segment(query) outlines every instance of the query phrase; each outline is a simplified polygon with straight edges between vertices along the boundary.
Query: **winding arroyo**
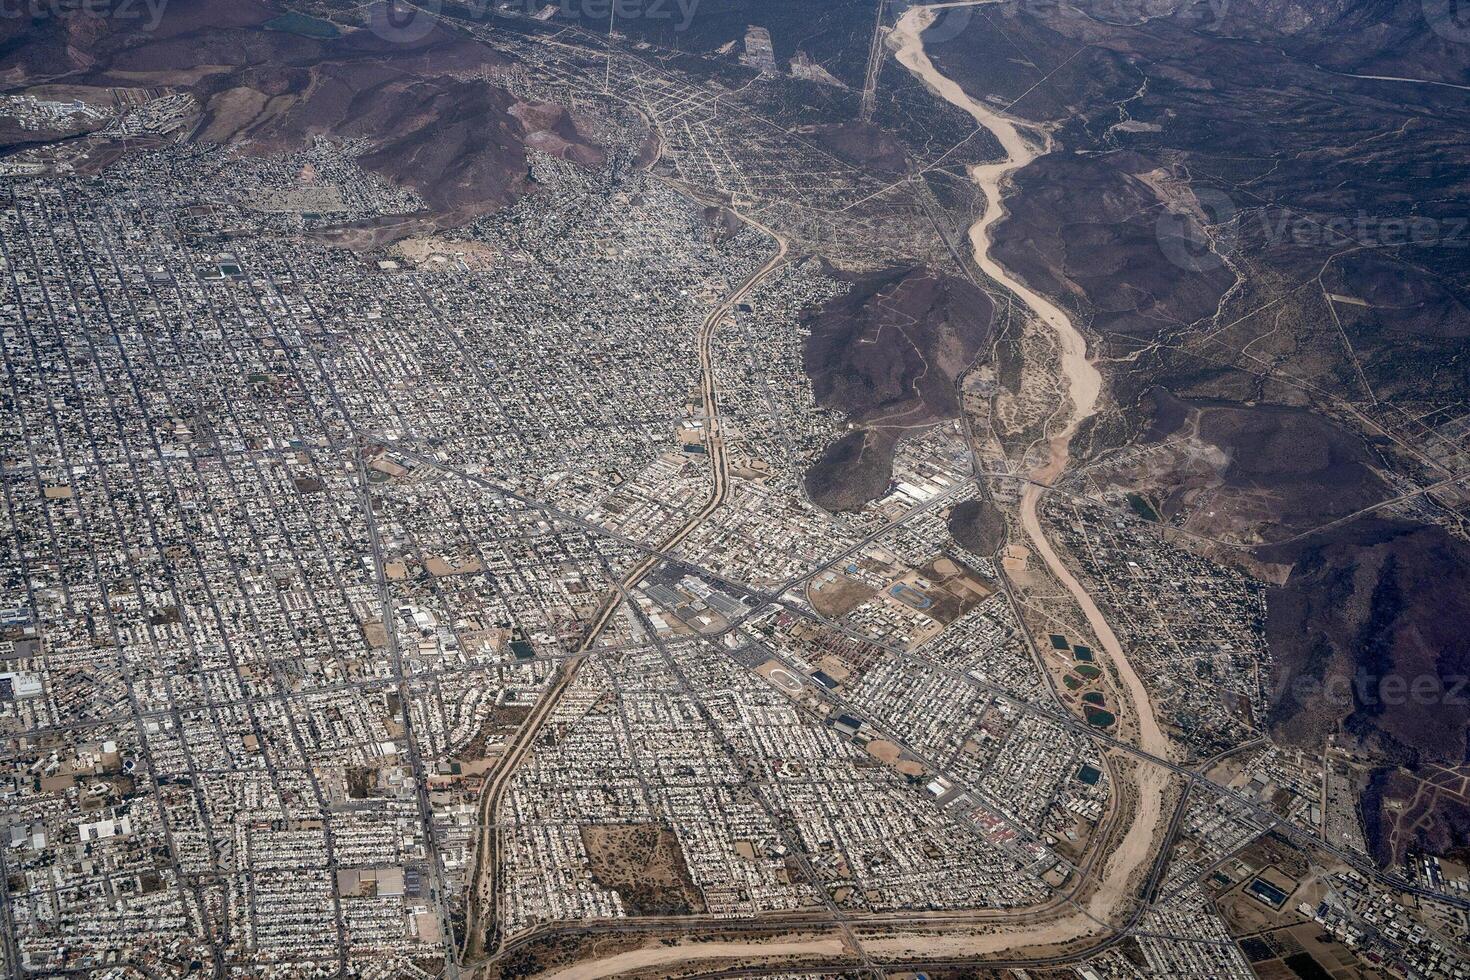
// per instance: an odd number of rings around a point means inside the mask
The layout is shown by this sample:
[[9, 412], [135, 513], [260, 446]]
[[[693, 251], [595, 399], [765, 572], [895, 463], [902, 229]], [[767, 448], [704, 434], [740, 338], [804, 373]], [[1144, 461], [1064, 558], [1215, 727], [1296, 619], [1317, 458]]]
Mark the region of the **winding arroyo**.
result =
[[[1054, 334], [1070, 405], [1059, 410], [1064, 422], [1048, 439], [1048, 459], [1031, 474], [1020, 503], [1020, 522], [1036, 553], [1076, 602], [1110, 660], [1131, 703], [1127, 714], [1136, 725], [1138, 746], [1160, 757], [1170, 757], [1170, 742], [1160, 728], [1148, 692], [1095, 602], [1059, 557], [1042, 530], [1037, 508], [1047, 487], [1067, 469], [1071, 439], [1081, 424], [1096, 413], [1101, 389], [1101, 374], [1088, 359], [1085, 338], [1062, 309], [1020, 282], [991, 256], [990, 228], [1003, 216], [1002, 191], [1006, 178], [1050, 149], [1050, 140], [1033, 127], [999, 113], [967, 94], [957, 83], [939, 73], [923, 48], [922, 35], [937, 16], [933, 7], [911, 7], [899, 20], [891, 38], [897, 60], [938, 96], [961, 109], [996, 138], [1006, 155], [1002, 161], [970, 167], [969, 175], [985, 196], [985, 213], [968, 231], [976, 265], [988, 276], [1012, 292]], [[1129, 901], [1136, 876], [1145, 870], [1165, 821], [1165, 802], [1170, 776], [1162, 767], [1150, 766], [1131, 770], [1126, 776], [1132, 798], [1131, 822], [1105, 862], [1095, 891], [1083, 910], [1034, 928], [1008, 934], [1013, 947], [1036, 941], [1061, 942], [1073, 928], [1078, 937], [1098, 931], [1100, 921], [1115, 921]], [[1041, 148], [1021, 131], [1024, 126], [1040, 140]]]

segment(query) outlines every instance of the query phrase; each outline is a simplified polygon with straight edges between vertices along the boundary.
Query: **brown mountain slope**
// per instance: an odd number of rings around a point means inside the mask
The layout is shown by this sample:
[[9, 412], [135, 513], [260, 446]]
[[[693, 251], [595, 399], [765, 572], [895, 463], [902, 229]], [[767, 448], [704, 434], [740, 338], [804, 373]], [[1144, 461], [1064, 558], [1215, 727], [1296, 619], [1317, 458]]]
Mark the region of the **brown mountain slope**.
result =
[[1414, 848], [1441, 854], [1463, 853], [1470, 841], [1470, 809], [1458, 792], [1470, 755], [1470, 639], [1464, 627], [1470, 620], [1470, 545], [1435, 526], [1367, 518], [1267, 557], [1296, 562], [1288, 582], [1268, 593], [1268, 637], [1275, 659], [1270, 727], [1274, 739], [1316, 751], [1335, 732], [1344, 744], [1387, 762], [1372, 778], [1360, 804], [1372, 854], [1384, 865], [1397, 864]]
[[1470, 545], [1435, 526], [1374, 519], [1365, 519], [1289, 548], [1296, 565], [1285, 585], [1269, 593], [1268, 633], [1276, 656], [1277, 694], [1270, 717], [1273, 733], [1288, 743], [1315, 747], [1337, 727], [1367, 748], [1411, 766], [1431, 762], [1459, 765], [1467, 762], [1467, 728], [1470, 724], [1470, 693], [1455, 688], [1470, 672], [1470, 639], [1463, 627], [1470, 619]]
[[196, 139], [238, 145], [252, 153], [271, 154], [293, 150], [314, 136], [363, 140], [362, 166], [419, 193], [441, 224], [496, 210], [526, 191], [526, 148], [530, 146], [593, 166], [604, 158], [563, 107], [521, 102], [489, 79], [508, 63], [503, 56], [467, 37], [439, 26], [417, 41], [390, 43], [366, 29], [346, 29], [336, 38], [306, 37], [262, 26], [282, 11], [261, 0], [176, 0], [165, 7], [158, 26], [148, 31], [131, 21], [69, 17], [38, 22], [0, 51], [0, 73], [20, 83], [59, 78], [81, 85], [169, 86], [191, 92], [202, 108], [191, 135]]
[[[1463, 134], [1470, 123], [1470, 31], [1454, 20], [1455, 3], [1378, 0], [1169, 0], [1143, 5], [1116, 0], [1034, 5], [1004, 0], [968, 17], [952, 16], [930, 52], [940, 69], [975, 95], [1050, 126], [1056, 150], [1018, 173], [995, 237], [994, 256], [1036, 287], [1060, 298], [1097, 334], [1116, 405], [1147, 408], [1150, 392], [1165, 388], [1185, 401], [1156, 405], [1154, 431], [1170, 432], [1171, 447], [1148, 455], [1177, 465], [1171, 474], [1147, 473], [1170, 519], [1189, 509], [1188, 529], [1233, 544], [1284, 543], [1255, 551], [1256, 567], [1289, 576], [1270, 593], [1270, 639], [1278, 688], [1271, 721], [1277, 737], [1317, 749], [1332, 731], [1419, 779], [1432, 764], [1464, 765], [1470, 714], [1446, 692], [1470, 667], [1462, 624], [1470, 620], [1470, 544], [1436, 524], [1363, 518], [1291, 544], [1289, 538], [1392, 495], [1380, 472], [1397, 472], [1421, 484], [1459, 471], [1464, 391], [1470, 384], [1470, 268], [1464, 261], [1470, 193]], [[1141, 409], [1099, 418], [1096, 443], [1119, 446], [1143, 437], [1151, 415]], [[1450, 495], [1415, 502], [1449, 526], [1464, 519], [1465, 507]], [[1377, 797], [1363, 800], [1371, 828], [1405, 784], [1385, 778]], [[1436, 847], [1459, 840], [1455, 815], [1448, 808], [1429, 815]], [[1429, 705], [1393, 693], [1417, 682]], [[1342, 419], [1373, 420], [1348, 433]], [[1400, 853], [1403, 834], [1379, 856]]]
[[967, 280], [922, 268], [893, 269], [856, 281], [850, 291], [809, 314], [805, 323], [810, 332], [804, 345], [803, 362], [819, 404], [843, 413], [859, 430], [834, 443], [807, 473], [807, 491], [818, 504], [832, 510], [854, 509], [882, 494], [889, 480], [894, 443], [904, 432], [957, 416], [960, 406], [954, 382], [989, 342], [992, 313], [990, 298]]

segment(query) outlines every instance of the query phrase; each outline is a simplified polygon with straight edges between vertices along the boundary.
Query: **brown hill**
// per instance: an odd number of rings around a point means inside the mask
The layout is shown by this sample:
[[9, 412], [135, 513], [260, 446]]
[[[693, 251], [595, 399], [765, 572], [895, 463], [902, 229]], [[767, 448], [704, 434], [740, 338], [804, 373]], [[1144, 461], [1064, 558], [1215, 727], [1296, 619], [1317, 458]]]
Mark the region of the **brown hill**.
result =
[[1390, 492], [1377, 472], [1379, 463], [1364, 440], [1320, 414], [1300, 407], [1179, 398], [1161, 388], [1154, 388], [1144, 400], [1153, 420], [1144, 439], [1154, 443], [1190, 441], [1219, 450], [1212, 458], [1187, 452], [1174, 472], [1152, 472], [1150, 490], [1160, 499], [1160, 512], [1169, 520], [1190, 509], [1198, 522], [1200, 509], [1208, 509], [1211, 518], [1202, 529], [1239, 542], [1280, 542], [1344, 518], [1384, 500]]
[[1399, 866], [1410, 852], [1419, 851], [1465, 860], [1470, 859], [1470, 806], [1463, 789], [1466, 778], [1470, 776], [1470, 766], [1452, 767], [1433, 766], [1419, 771], [1395, 767], [1386, 767], [1374, 773], [1362, 797], [1362, 811], [1369, 850], [1382, 866]]
[[830, 447], [807, 474], [807, 491], [820, 506], [836, 510], [854, 509], [881, 494], [891, 472], [892, 448], [903, 432], [957, 416], [961, 409], [955, 383], [990, 340], [992, 305], [988, 296], [967, 280], [914, 267], [889, 270], [856, 280], [850, 291], [810, 313], [804, 321], [808, 331], [802, 359], [819, 404], [841, 412], [861, 429]]
[[1455, 689], [1459, 679], [1470, 675], [1470, 638], [1462, 628], [1470, 619], [1470, 545], [1437, 526], [1367, 518], [1268, 555], [1274, 560], [1295, 560], [1288, 582], [1268, 594], [1268, 633], [1276, 663], [1277, 694], [1269, 717], [1274, 735], [1291, 744], [1318, 746], [1328, 733], [1338, 728], [1369, 749], [1411, 766], [1430, 761], [1458, 765], [1467, 762], [1467, 729], [1470, 725], [1470, 693]]
[[[1359, 400], [1457, 400], [1470, 378], [1464, 322], [1470, 298], [1462, 217], [1470, 203], [1462, 137], [1470, 116], [1461, 90], [1470, 70], [1470, 34], [1453, 24], [1431, 23], [1428, 8], [1384, 0], [1245, 0], [1233, 3], [1170, 2], [1146, 5], [1087, 0], [1076, 5], [999, 3], [954, 37], [937, 39], [931, 54], [940, 69], [976, 96], [1011, 103], [1013, 113], [1054, 124], [1058, 150], [1017, 173], [1006, 218], [995, 227], [995, 256], [1036, 288], [1060, 297], [1103, 336], [1103, 348], [1127, 355], [1158, 341], [1161, 346], [1122, 364], [1112, 380], [1119, 402], [1129, 402], [1152, 383], [1207, 397], [1261, 398], [1259, 377], [1274, 371]], [[1356, 77], [1352, 73], [1403, 76], [1411, 81]]]
[[1268, 592], [1268, 638], [1274, 658], [1273, 699], [1268, 721], [1275, 740], [1317, 751], [1334, 731], [1360, 751], [1387, 761], [1362, 797], [1362, 810], [1371, 851], [1382, 864], [1397, 863], [1414, 847], [1443, 855], [1463, 851], [1470, 842], [1470, 809], [1458, 792], [1470, 754], [1470, 639], [1463, 626], [1470, 621], [1470, 545], [1435, 526], [1368, 518], [1266, 556], [1270, 560], [1296, 561], [1287, 583]]
[[988, 296], [966, 280], [924, 268], [892, 270], [856, 281], [850, 291], [808, 315], [804, 324], [810, 332], [804, 344], [803, 361], [818, 403], [841, 412], [860, 425], [914, 425], [956, 416], [959, 406], [954, 380], [973, 361], [989, 338], [992, 307]]
[[848, 433], [828, 446], [806, 474], [805, 487], [811, 499], [829, 511], [855, 511], [886, 492], [892, 480], [892, 463], [895, 440], [886, 431], [860, 429]]
[[390, 43], [365, 29], [345, 28], [337, 37], [310, 37], [262, 26], [282, 12], [261, 0], [174, 0], [154, 29], [144, 30], [130, 20], [65, 17], [34, 24], [0, 50], [0, 73], [21, 82], [60, 78], [84, 85], [170, 86], [190, 91], [202, 107], [193, 138], [238, 145], [252, 153], [273, 154], [297, 148], [313, 136], [362, 140], [367, 146], [359, 161], [367, 170], [418, 191], [438, 219], [460, 220], [497, 209], [527, 190], [526, 148], [530, 146], [590, 166], [602, 162], [602, 151], [585, 138], [568, 112], [560, 106], [521, 102], [487, 78], [508, 63], [502, 55], [466, 36], [438, 26], [418, 41]]
[[990, 499], [976, 499], [957, 504], [951, 511], [947, 520], [947, 528], [952, 538], [963, 547], [980, 556], [992, 556], [1006, 541], [1006, 525], [1003, 515]]

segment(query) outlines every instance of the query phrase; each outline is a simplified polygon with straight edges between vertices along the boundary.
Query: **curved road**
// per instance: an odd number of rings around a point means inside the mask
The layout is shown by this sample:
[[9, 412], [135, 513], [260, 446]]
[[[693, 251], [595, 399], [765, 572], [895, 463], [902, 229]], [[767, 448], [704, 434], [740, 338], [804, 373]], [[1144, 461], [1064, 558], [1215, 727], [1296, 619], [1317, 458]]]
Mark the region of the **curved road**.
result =
[[587, 654], [617, 610], [624, 592], [635, 587], [650, 570], [724, 504], [728, 494], [728, 457], [719, 422], [717, 388], [712, 359], [712, 341], [721, 323], [750, 291], [785, 262], [788, 242], [765, 225], [737, 213], [742, 220], [773, 238], [779, 246], [774, 256], [717, 304], [701, 323], [696, 340], [707, 441], [714, 486], [706, 504], [659, 544], [657, 552], [648, 555], [631, 568], [603, 602], [573, 656], [564, 663], [559, 676], [516, 733], [482, 792], [479, 814], [480, 834], [471, 881], [462, 959], [471, 961], [485, 955], [491, 934], [499, 943], [498, 910], [500, 859], [500, 835], [494, 818], [514, 771], [527, 756], [541, 730], [572, 683]]
[[[1077, 603], [1114, 668], [1132, 708], [1119, 716], [1136, 719], [1139, 748], [1159, 758], [1171, 758], [1171, 744], [1157, 723], [1149, 694], [1099, 608], [1054, 550], [1042, 528], [1038, 513], [1041, 497], [1067, 467], [1071, 440], [1081, 423], [1095, 413], [1101, 390], [1101, 375], [1088, 358], [1085, 338], [1060, 308], [1013, 277], [990, 256], [990, 228], [1003, 216], [1002, 187], [1007, 177], [1043, 153], [1021, 133], [1023, 124], [993, 111], [937, 71], [923, 49], [921, 35], [934, 18], [933, 8], [912, 7], [901, 17], [891, 37], [897, 60], [941, 97], [965, 111], [996, 138], [1007, 154], [1000, 162], [971, 167], [970, 175], [985, 196], [986, 209], [969, 233], [976, 264], [987, 275], [1012, 292], [1054, 336], [1068, 393], [1064, 426], [1047, 440], [1047, 460], [1033, 472], [1020, 502], [1020, 522], [1037, 555]], [[864, 947], [885, 959], [905, 960], [919, 944], [927, 955], [970, 957], [1068, 944], [1108, 933], [1108, 923], [1127, 918], [1138, 883], [1148, 874], [1156, 845], [1167, 830], [1171, 769], [1136, 762], [1125, 772], [1132, 810], [1129, 822], [1099, 871], [1096, 890], [1079, 905], [1063, 911], [1034, 910], [1035, 918], [990, 933], [942, 935], [896, 935], [864, 938]], [[485, 923], [495, 924], [499, 840], [491, 821], [510, 777], [573, 678], [588, 649], [616, 611], [620, 592], [614, 592], [604, 603], [578, 651], [507, 750], [482, 800], [482, 838], [466, 946], [467, 958], [484, 952]], [[786, 243], [767, 228], [751, 221], [779, 242], [779, 252], [709, 313], [698, 332], [698, 352], [714, 487], [708, 503], [665, 540], [660, 552], [674, 548], [722, 505], [728, 493], [726, 450], [721, 433], [710, 343], [720, 323], [738, 301], [785, 260]], [[830, 938], [813, 938], [779, 943], [728, 943], [643, 950], [580, 963], [563, 971], [567, 980], [612, 975], [627, 969], [727, 955], [831, 955]], [[622, 580], [624, 589], [634, 587], [660, 559], [652, 554], [635, 565]]]
[[[1006, 178], [1049, 148], [1049, 141], [1040, 133], [1041, 151], [1021, 133], [1022, 123], [997, 113], [967, 95], [960, 86], [937, 71], [923, 49], [921, 35], [934, 18], [934, 8], [912, 7], [902, 16], [890, 38], [897, 60], [941, 97], [959, 107], [995, 136], [1007, 155], [1003, 161], [972, 167], [969, 174], [985, 195], [986, 211], [968, 232], [978, 268], [1015, 295], [1055, 337], [1068, 401], [1056, 413], [1066, 421], [1047, 441], [1047, 460], [1033, 472], [1020, 502], [1020, 522], [1037, 555], [1076, 602], [1115, 669], [1130, 705], [1118, 715], [1136, 719], [1139, 749], [1161, 760], [1172, 758], [1172, 746], [1158, 725], [1148, 692], [1096, 604], [1059, 557], [1043, 531], [1037, 510], [1044, 493], [1067, 468], [1071, 439], [1081, 424], [1095, 413], [1101, 390], [1101, 375], [1088, 358], [1085, 338], [1060, 308], [1013, 277], [990, 256], [990, 228], [1003, 216], [1002, 187]], [[1046, 950], [1095, 939], [1105, 946], [1121, 935], [1112, 925], [1130, 918], [1138, 886], [1150, 875], [1153, 856], [1169, 832], [1168, 800], [1175, 767], [1136, 760], [1120, 773], [1128, 791], [1129, 821], [1102, 862], [1093, 892], [1075, 905], [998, 913], [994, 932], [907, 933], [895, 922], [893, 934], [863, 937], [863, 949], [887, 962], [953, 957], [959, 959], [1026, 952], [1041, 961], [1049, 959]], [[553, 973], [563, 980], [580, 980], [707, 959], [804, 956], [828, 959], [839, 951], [832, 937], [790, 935], [780, 940], [729, 941], [653, 947], [582, 961]], [[705, 406], [716, 485], [709, 504], [671, 537], [669, 547], [677, 544], [724, 501], [725, 450], [720, 433], [709, 349], [714, 330], [731, 306], [784, 258], [785, 242], [779, 255], [710, 314], [700, 331], [699, 347]], [[658, 559], [652, 555], [634, 567], [624, 582], [635, 583]], [[616, 608], [614, 598], [599, 618], [583, 650]], [[506, 777], [497, 775], [497, 799]], [[918, 927], [922, 916], [907, 923]]]

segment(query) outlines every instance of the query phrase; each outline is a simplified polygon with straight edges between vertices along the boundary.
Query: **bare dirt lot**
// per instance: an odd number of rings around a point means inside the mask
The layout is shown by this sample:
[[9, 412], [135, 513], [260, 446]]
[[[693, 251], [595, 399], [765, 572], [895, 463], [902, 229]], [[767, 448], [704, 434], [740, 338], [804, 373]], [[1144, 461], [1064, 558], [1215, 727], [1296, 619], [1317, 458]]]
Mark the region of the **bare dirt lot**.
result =
[[635, 915], [682, 915], [705, 911], [703, 897], [691, 878], [677, 839], [670, 829], [656, 824], [609, 824], [582, 827], [581, 836], [590, 859], [593, 878], [597, 883], [618, 893], [629, 913]]
[[808, 588], [808, 597], [814, 608], [820, 615], [830, 619], [840, 618], [859, 606], [873, 596], [875, 590], [863, 582], [838, 574], [830, 581]]

